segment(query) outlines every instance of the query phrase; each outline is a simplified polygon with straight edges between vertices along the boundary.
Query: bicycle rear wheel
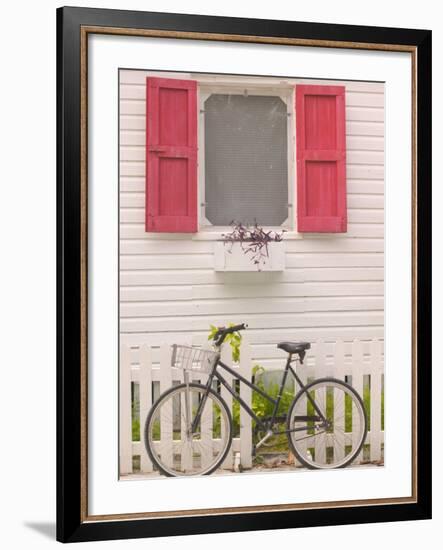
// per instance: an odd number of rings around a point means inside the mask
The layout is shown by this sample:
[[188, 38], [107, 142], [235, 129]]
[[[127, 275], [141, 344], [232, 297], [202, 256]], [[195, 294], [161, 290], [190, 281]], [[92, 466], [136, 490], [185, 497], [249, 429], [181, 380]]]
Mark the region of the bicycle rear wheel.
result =
[[[296, 430], [288, 433], [288, 439], [295, 455], [302, 464], [310, 468], [319, 469], [341, 468], [350, 464], [360, 452], [366, 438], [367, 430], [367, 420], [362, 399], [352, 387], [342, 381], [331, 378], [324, 378], [312, 382], [299, 392], [295, 398], [288, 413], [287, 430]], [[312, 402], [313, 400], [326, 421], [308, 419], [319, 415]]]
[[161, 472], [168, 476], [193, 476], [210, 474], [223, 462], [229, 450], [232, 439], [232, 419], [226, 404], [222, 398], [214, 391], [210, 389], [195, 431], [191, 434], [191, 426], [201, 401], [207, 390], [203, 385], [190, 382], [189, 386], [182, 384], [171, 388], [161, 395], [150, 411], [146, 420], [144, 433], [145, 447], [152, 461]]

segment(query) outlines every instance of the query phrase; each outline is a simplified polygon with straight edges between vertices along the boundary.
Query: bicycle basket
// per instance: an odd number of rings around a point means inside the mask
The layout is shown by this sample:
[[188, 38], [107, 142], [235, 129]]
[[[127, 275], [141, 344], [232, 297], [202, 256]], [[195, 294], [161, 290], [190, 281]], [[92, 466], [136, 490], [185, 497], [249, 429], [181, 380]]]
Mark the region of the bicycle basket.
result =
[[171, 363], [172, 367], [180, 368], [186, 370], [197, 371], [207, 373], [211, 372], [214, 364], [218, 358], [218, 353], [212, 350], [205, 349], [189, 346], [173, 344], [172, 346], [173, 350], [172, 354]]

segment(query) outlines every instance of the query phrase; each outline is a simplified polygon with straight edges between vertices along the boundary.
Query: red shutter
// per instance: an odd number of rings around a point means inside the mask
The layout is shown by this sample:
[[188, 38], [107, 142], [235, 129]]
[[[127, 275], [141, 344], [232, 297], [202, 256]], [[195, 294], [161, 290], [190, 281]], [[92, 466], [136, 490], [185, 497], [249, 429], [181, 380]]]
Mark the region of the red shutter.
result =
[[296, 90], [297, 182], [297, 200], [298, 232], [347, 232], [346, 186], [346, 149], [345, 126], [345, 87], [339, 86], [297, 85]]
[[147, 77], [146, 150], [146, 231], [157, 232], [197, 232], [197, 101], [195, 81], [168, 79]]

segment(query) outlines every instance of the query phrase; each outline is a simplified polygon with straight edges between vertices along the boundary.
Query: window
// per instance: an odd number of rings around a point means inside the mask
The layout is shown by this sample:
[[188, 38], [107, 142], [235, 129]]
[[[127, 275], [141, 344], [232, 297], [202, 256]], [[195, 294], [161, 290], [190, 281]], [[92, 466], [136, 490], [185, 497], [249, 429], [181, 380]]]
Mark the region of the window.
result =
[[[196, 80], [148, 77], [146, 91], [146, 230], [158, 232], [195, 232], [204, 227], [225, 227], [233, 220], [267, 226], [283, 226], [303, 232], [346, 232], [346, 208], [345, 124], [344, 87], [304, 85], [262, 86], [235, 86], [198, 84]], [[296, 212], [291, 208], [294, 201], [297, 206]]]
[[258, 223], [263, 226], [282, 226], [288, 217], [288, 116], [286, 103], [278, 96], [249, 94], [246, 90], [243, 94], [235, 93], [212, 93], [204, 102], [204, 187], [201, 192], [204, 199], [202, 218], [214, 226], [228, 226], [233, 219], [245, 223]]

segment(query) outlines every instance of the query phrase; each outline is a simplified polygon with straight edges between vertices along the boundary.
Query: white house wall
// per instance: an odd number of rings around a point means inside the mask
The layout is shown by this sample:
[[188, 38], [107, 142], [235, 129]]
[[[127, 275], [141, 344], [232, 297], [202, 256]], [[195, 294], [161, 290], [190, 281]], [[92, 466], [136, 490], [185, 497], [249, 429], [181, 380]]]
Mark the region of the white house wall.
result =
[[[214, 271], [213, 242], [208, 235], [160, 234], [145, 233], [145, 79], [149, 73], [141, 71], [120, 71], [120, 330], [122, 340], [137, 348], [143, 342], [156, 346], [163, 342], [190, 341], [200, 343], [205, 341], [210, 324], [222, 325], [232, 322], [246, 322], [254, 358], [267, 368], [279, 364], [284, 354], [274, 347], [279, 340], [324, 340], [331, 343], [339, 337], [349, 343], [356, 338], [366, 341], [373, 338], [383, 338], [384, 318], [384, 85], [379, 83], [340, 82], [346, 89], [347, 174], [348, 230], [346, 234], [328, 234], [285, 239], [286, 253], [286, 270], [276, 273], [223, 273]], [[297, 83], [338, 84], [331, 81], [296, 80]]]

